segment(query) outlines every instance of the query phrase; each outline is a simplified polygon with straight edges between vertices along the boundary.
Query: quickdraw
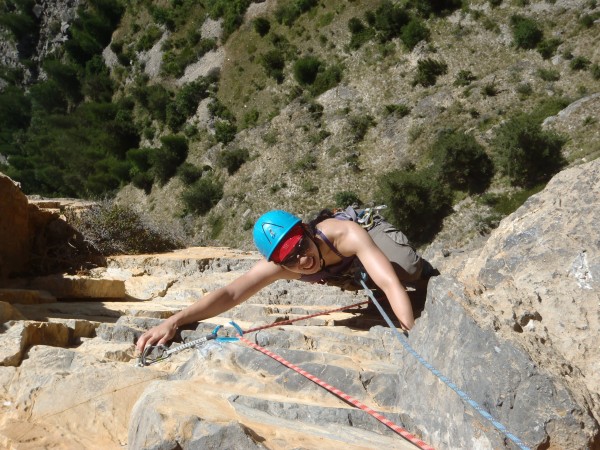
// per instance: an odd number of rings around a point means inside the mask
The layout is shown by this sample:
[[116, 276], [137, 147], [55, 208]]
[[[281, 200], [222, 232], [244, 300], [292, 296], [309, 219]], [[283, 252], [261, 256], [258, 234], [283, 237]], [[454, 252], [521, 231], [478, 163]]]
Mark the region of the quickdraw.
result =
[[362, 227], [366, 229], [370, 229], [374, 224], [375, 215], [379, 213], [382, 210], [387, 208], [387, 205], [381, 205], [369, 208], [365, 208], [359, 215], [357, 221]]
[[[163, 345], [153, 346], [146, 346], [138, 359], [136, 366], [143, 367], [162, 361], [168, 358], [173, 354], [186, 349], [199, 346], [211, 340], [214, 340], [218, 342], [228, 342], [237, 341], [238, 337], [218, 336], [218, 332], [223, 326], [221, 325], [217, 325], [210, 334], [175, 347], [169, 348]], [[240, 335], [243, 334], [243, 330], [233, 321], [230, 323]]]

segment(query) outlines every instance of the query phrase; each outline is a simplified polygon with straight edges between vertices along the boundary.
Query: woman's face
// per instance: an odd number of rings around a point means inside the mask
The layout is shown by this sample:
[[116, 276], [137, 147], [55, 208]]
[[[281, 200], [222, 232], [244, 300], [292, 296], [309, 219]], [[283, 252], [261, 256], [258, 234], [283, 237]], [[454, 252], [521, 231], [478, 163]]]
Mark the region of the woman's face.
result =
[[296, 247], [285, 260], [280, 263], [280, 265], [291, 272], [303, 274], [312, 274], [318, 272], [321, 268], [321, 261], [319, 251], [314, 240], [305, 234]]

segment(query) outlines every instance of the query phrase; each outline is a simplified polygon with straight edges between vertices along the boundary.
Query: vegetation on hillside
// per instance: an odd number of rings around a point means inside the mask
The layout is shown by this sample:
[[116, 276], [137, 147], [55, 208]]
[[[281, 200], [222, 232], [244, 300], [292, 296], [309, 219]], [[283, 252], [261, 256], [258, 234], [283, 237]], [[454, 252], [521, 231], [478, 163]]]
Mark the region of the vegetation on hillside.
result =
[[[507, 214], [573, 159], [564, 148], [570, 143], [567, 136], [542, 128], [542, 121], [578, 98], [593, 92], [600, 78], [599, 63], [591, 50], [600, 13], [596, 0], [589, 0], [582, 10], [560, 12], [549, 1], [543, 14], [526, 3], [497, 0], [360, 0], [339, 3], [320, 0], [280, 0], [243, 21], [251, 0], [90, 0], [81, 3], [64, 45], [41, 61], [35, 60], [42, 21], [33, 11], [34, 1], [0, 0], [0, 32], [19, 53], [20, 64], [0, 66], [0, 170], [19, 181], [27, 194], [103, 198], [131, 184], [152, 198], [173, 188], [174, 216], [212, 228], [203, 235], [235, 246], [244, 240], [259, 209], [286, 207], [302, 213], [351, 203], [374, 202], [389, 204], [389, 217], [418, 244], [431, 241], [456, 202], [468, 196], [491, 208], [490, 217]], [[190, 79], [185, 74], [190, 65], [222, 46], [228, 54], [222, 68]], [[221, 38], [201, 26], [209, 18], [221, 24]], [[378, 150], [382, 138], [398, 141], [390, 155]], [[158, 73], [148, 69], [150, 53], [162, 58]], [[593, 143], [576, 154], [598, 156]], [[592, 114], [580, 125], [584, 129], [595, 124]], [[106, 50], [113, 52], [114, 60], [106, 59]]]

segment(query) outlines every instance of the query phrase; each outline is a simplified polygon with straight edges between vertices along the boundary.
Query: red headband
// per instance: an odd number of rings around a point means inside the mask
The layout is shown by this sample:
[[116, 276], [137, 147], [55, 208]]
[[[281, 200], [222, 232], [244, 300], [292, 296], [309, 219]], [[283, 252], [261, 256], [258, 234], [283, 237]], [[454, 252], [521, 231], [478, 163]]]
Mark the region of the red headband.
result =
[[304, 235], [304, 228], [302, 224], [298, 224], [292, 228], [277, 247], [271, 256], [271, 260], [276, 263], [280, 263], [290, 254]]

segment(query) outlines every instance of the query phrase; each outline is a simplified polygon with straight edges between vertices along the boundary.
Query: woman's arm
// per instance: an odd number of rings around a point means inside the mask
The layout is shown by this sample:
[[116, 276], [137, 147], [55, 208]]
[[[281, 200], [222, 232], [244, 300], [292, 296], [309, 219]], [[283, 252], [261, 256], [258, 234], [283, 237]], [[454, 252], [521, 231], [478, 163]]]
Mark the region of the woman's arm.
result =
[[195, 322], [215, 316], [234, 307], [243, 302], [263, 288], [277, 280], [288, 278], [290, 274], [280, 267], [263, 259], [246, 273], [235, 280], [228, 285], [211, 292], [189, 306], [170, 317], [158, 325], [145, 332], [138, 340], [136, 346], [140, 352], [148, 345], [164, 344], [174, 337], [177, 330], [180, 326]]
[[367, 232], [360, 226], [352, 222], [341, 222], [347, 227], [340, 236], [338, 248], [343, 254], [356, 254], [370, 277], [384, 292], [391, 306], [403, 329], [410, 330], [414, 325], [414, 315], [410, 299], [404, 287], [398, 278], [390, 262], [383, 252], [379, 249]]

